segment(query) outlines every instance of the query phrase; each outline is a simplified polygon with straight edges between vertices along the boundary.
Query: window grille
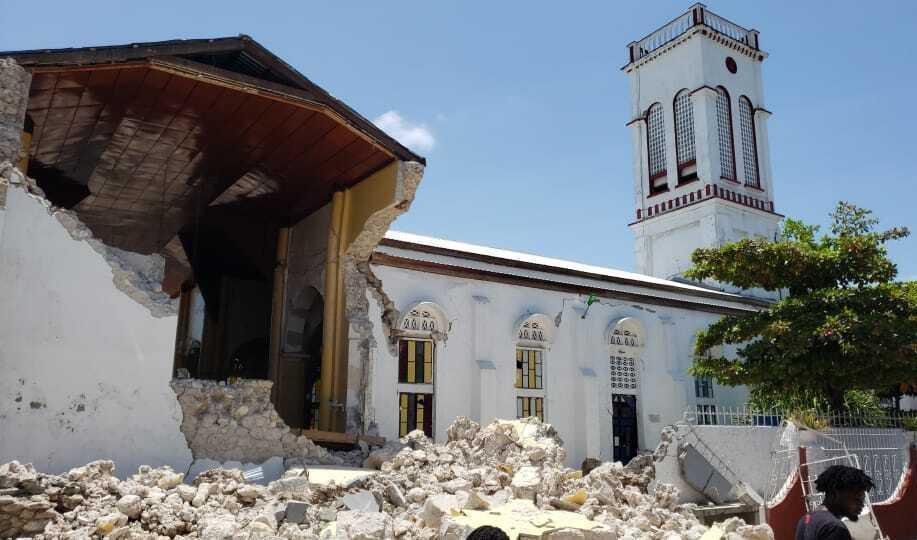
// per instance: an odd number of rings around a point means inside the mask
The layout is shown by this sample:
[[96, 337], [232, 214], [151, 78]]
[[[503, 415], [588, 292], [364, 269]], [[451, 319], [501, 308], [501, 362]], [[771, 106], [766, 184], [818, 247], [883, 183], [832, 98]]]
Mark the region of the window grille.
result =
[[697, 398], [714, 398], [713, 389], [713, 382], [711, 377], [695, 377], [695, 393]]
[[665, 135], [663, 109], [659, 102], [650, 106], [647, 115], [647, 138], [650, 185], [650, 191], [654, 193], [666, 189], [665, 178], [666, 174], [665, 155]]
[[639, 385], [639, 372], [635, 358], [630, 356], [621, 356], [611, 355], [610, 360], [611, 386], [613, 390], [620, 391], [627, 393], [636, 393]]
[[720, 150], [721, 170], [721, 174], [723, 178], [736, 181], [735, 159], [730, 100], [729, 95], [723, 87], [718, 87], [717, 91], [716, 110], [718, 129], [718, 137]]
[[433, 394], [399, 393], [399, 436], [404, 437], [410, 432], [416, 430], [421, 430], [429, 437], [433, 438]]
[[695, 134], [693, 112], [693, 104], [689, 90], [683, 90], [677, 94], [674, 103], [675, 123], [676, 150], [679, 174], [681, 176], [682, 170], [696, 163]]
[[544, 421], [543, 398], [537, 397], [517, 397], [517, 418], [526, 418], [531, 416], [535, 416]]
[[718, 425], [716, 405], [703, 405], [699, 404], [696, 406], [697, 414], [697, 425]]
[[399, 343], [399, 383], [410, 384], [433, 384], [434, 354], [432, 341], [402, 339]]
[[753, 115], [753, 109], [750, 100], [743, 95], [740, 99], [740, 124], [744, 167], [746, 184], [755, 187], [760, 187], [759, 173], [756, 144], [756, 138]]
[[516, 368], [515, 387], [521, 389], [543, 389], [543, 351], [534, 349], [527, 349], [517, 348], [516, 353]]

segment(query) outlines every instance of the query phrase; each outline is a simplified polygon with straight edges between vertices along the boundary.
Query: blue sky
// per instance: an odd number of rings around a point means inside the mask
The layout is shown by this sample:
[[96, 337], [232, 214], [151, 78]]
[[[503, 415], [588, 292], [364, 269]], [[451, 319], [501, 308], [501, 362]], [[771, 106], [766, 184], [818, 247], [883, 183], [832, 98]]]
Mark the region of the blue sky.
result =
[[[634, 268], [632, 235], [626, 226], [633, 214], [627, 77], [618, 69], [625, 63], [625, 46], [689, 8], [690, 2], [474, 2], [470, 1], [382, 2], [207, 2], [158, 0], [154, 2], [45, 2], [0, 0], [6, 23], [0, 37], [0, 50], [81, 46], [248, 34], [371, 120], [384, 115], [390, 129], [401, 129], [429, 160], [422, 187], [411, 210], [394, 224], [400, 230], [630, 270]], [[709, 0], [708, 8], [744, 26], [760, 29], [762, 47], [772, 55], [764, 63], [766, 107], [774, 113], [769, 125], [778, 212], [814, 223], [824, 223], [837, 200], [844, 199], [874, 210], [884, 225], [917, 227], [917, 176], [915, 172], [917, 67], [912, 39], [917, 31], [917, 2], [734, 2]], [[912, 237], [891, 247], [902, 276], [917, 280], [917, 239]]]

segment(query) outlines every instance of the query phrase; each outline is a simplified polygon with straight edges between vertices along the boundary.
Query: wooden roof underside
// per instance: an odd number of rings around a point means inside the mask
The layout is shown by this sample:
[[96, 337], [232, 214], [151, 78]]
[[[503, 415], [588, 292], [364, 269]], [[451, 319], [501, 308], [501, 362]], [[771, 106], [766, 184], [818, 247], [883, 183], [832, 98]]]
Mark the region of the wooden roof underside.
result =
[[[46, 53], [32, 52], [11, 54], [33, 72], [28, 114], [35, 126], [30, 151], [30, 175], [89, 189], [72, 206], [98, 237], [110, 245], [143, 253], [159, 252], [202, 209], [222, 209], [281, 222], [293, 223], [328, 202], [334, 190], [353, 185], [398, 158], [423, 161], [312, 83], [283, 71], [284, 64], [258, 72], [267, 62], [244, 65], [241, 60], [204, 63], [184, 57], [152, 54], [145, 59], [92, 50], [98, 63], [87, 63], [86, 56], [66, 50]], [[241, 65], [246, 72], [226, 70]], [[114, 55], [119, 61], [101, 62]]]

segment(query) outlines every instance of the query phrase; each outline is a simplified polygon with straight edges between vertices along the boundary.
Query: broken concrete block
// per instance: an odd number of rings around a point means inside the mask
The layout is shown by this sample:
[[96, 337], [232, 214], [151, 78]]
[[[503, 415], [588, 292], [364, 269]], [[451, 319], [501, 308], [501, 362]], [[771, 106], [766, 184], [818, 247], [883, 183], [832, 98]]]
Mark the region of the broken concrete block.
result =
[[342, 499], [343, 504], [349, 509], [353, 511], [366, 512], [379, 512], [379, 505], [374, 495], [370, 491], [358, 491], [360, 492], [346, 494]]
[[304, 522], [309, 504], [302, 501], [295, 500], [287, 502], [285, 512], [285, 521], [293, 523], [300, 524]]
[[398, 507], [406, 507], [408, 503], [404, 495], [398, 486], [394, 484], [389, 484], [386, 488], [386, 495], [390, 503]]
[[345, 538], [352, 540], [379, 540], [393, 537], [391, 517], [387, 514], [379, 512], [368, 512], [346, 511], [338, 514], [337, 524], [338, 534], [342, 533], [346, 534]]
[[126, 524], [128, 520], [127, 516], [118, 512], [115, 512], [98, 518], [95, 522], [96, 532], [104, 536], [112, 532], [115, 528], [120, 527]]
[[534, 501], [541, 482], [541, 477], [538, 468], [530, 466], [522, 467], [514, 474], [511, 484], [514, 498], [525, 499]]
[[424, 505], [420, 516], [423, 520], [426, 527], [436, 528], [440, 527], [443, 516], [449, 515], [452, 509], [460, 510], [462, 506], [459, 500], [455, 495], [439, 494], [428, 498]]
[[427, 494], [425, 490], [416, 487], [410, 489], [407, 494], [407, 498], [412, 502], [417, 503], [422, 503], [427, 498]]
[[135, 519], [140, 515], [142, 507], [141, 502], [142, 501], [140, 497], [136, 495], [126, 495], [117, 501], [117, 507], [120, 512], [130, 518]]

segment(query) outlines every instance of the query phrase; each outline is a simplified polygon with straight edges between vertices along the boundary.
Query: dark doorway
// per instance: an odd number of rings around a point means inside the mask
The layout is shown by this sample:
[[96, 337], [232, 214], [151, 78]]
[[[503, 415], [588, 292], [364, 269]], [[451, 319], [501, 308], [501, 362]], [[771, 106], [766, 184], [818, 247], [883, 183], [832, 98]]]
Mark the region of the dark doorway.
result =
[[612, 394], [612, 409], [613, 423], [612, 427], [613, 449], [613, 460], [626, 464], [638, 453], [638, 437], [636, 397], [632, 395]]

